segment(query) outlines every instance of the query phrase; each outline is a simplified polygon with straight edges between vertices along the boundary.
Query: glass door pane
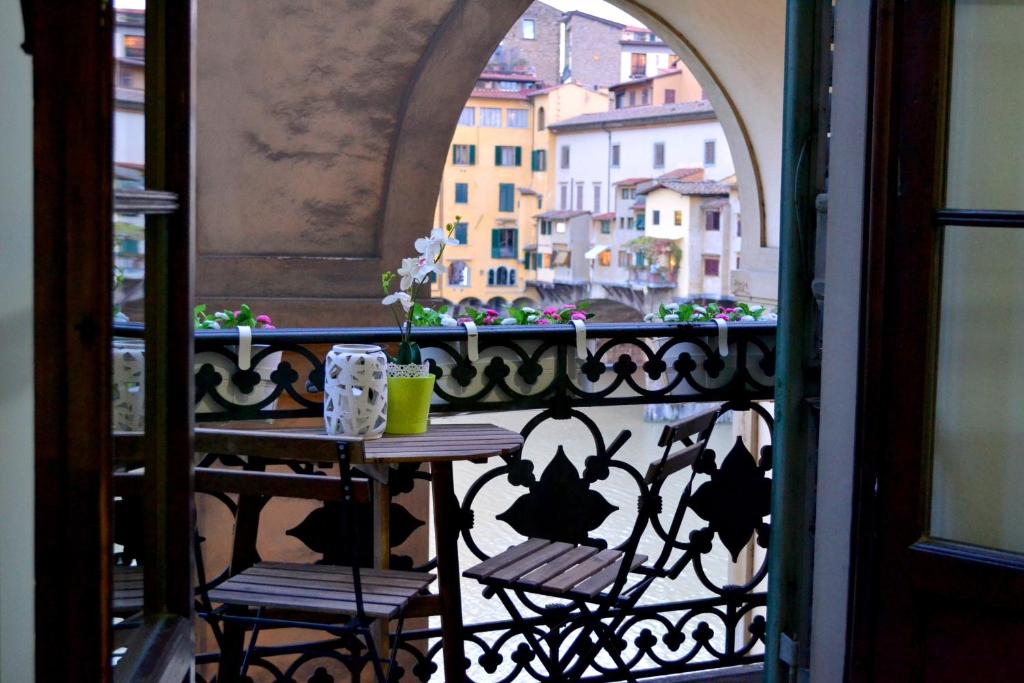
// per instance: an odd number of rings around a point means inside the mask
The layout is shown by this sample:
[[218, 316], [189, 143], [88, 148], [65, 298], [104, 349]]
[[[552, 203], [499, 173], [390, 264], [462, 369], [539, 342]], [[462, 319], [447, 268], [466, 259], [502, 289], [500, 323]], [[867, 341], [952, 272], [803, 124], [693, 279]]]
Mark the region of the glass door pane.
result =
[[[1024, 553], [1024, 420], [1024, 316], [1020, 312], [1019, 299], [1024, 283], [1024, 212], [1019, 227], [944, 227], [932, 471], [931, 530], [932, 536]], [[972, 0], [955, 4], [945, 207], [953, 209], [1024, 210], [1024, 58], [1024, 3]]]

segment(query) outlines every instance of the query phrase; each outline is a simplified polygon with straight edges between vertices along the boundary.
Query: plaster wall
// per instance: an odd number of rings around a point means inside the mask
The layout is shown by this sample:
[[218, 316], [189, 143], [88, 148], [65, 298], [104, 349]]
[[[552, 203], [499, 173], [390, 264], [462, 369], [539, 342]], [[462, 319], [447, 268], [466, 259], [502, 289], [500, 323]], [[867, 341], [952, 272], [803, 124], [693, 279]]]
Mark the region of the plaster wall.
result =
[[33, 191], [32, 60], [19, 48], [24, 38], [20, 5], [12, 1], [0, 4], [0, 124], [0, 204], [0, 318], [0, 372], [5, 380], [0, 386], [0, 566], [0, 681], [34, 681], [34, 493], [33, 298]]
[[608, 87], [620, 81], [620, 62], [621, 46], [619, 42], [621, 35], [621, 27], [575, 14], [569, 14], [564, 24], [566, 64], [569, 78], [587, 87]]

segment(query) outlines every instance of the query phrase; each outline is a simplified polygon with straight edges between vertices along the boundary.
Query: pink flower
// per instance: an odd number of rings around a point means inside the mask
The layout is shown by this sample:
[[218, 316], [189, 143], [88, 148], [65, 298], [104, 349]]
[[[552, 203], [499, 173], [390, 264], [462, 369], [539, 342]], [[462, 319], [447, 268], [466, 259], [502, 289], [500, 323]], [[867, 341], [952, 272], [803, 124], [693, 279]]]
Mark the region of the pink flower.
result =
[[460, 323], [472, 322], [471, 318], [467, 316], [461, 316], [456, 320]]
[[575, 304], [563, 304], [561, 307], [562, 310], [571, 310], [576, 308]]
[[270, 317], [266, 315], [257, 316], [256, 321], [265, 325], [269, 325], [273, 322]]
[[735, 308], [731, 308], [727, 307], [722, 309], [724, 313], [732, 313], [736, 311], [737, 309]]
[[715, 315], [714, 318], [727, 320], [729, 319], [729, 315], [725, 313], [720, 313], [722, 314]]
[[536, 324], [539, 325], [549, 325], [550, 323], [549, 319], [542, 318], [538, 320], [537, 320]]
[[548, 307], [544, 309], [543, 313], [546, 315], [553, 316], [558, 314], [558, 309], [555, 307]]
[[264, 324], [263, 327], [263, 329], [276, 329], [276, 327], [274, 325], [270, 324]]
[[241, 312], [240, 310], [236, 310], [234, 313], [234, 317], [237, 318], [241, 316]]
[[486, 315], [483, 320], [483, 324], [488, 325], [494, 324], [497, 318], [497, 315]]
[[580, 311], [576, 311], [571, 314], [571, 320], [586, 320], [586, 314]]
[[488, 316], [495, 316], [495, 317], [499, 314], [496, 310], [488, 308], [489, 309], [485, 309], [485, 314]]

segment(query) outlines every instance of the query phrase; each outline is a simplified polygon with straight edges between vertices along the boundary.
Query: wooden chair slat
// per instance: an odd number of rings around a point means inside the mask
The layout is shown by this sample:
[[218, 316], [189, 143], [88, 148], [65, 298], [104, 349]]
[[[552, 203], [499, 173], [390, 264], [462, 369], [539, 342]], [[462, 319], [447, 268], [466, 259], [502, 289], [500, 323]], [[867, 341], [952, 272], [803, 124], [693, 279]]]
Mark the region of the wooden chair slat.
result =
[[599, 551], [597, 547], [581, 545], [567, 552], [550, 562], [521, 577], [518, 583], [533, 587], [542, 585], [549, 580], [590, 557]]
[[692, 465], [707, 442], [702, 440], [694, 444], [677, 451], [667, 456], [659, 474], [660, 459], [654, 461], [649, 464], [645, 478], [645, 482], [649, 485], [653, 484], [657, 479], [663, 480], [670, 475]]
[[513, 582], [525, 574], [560, 556], [573, 549], [573, 545], [562, 542], [554, 542], [491, 574], [489, 578], [492, 580]]
[[[287, 577], [271, 577], [254, 575], [246, 571], [230, 579], [232, 585], [241, 584], [251, 585], [255, 587], [266, 586], [280, 586], [301, 589], [313, 589], [322, 588], [328, 590], [338, 590], [351, 592], [355, 590], [355, 585], [353, 581], [306, 579]], [[409, 598], [418, 593], [419, 589], [412, 586], [370, 585], [364, 582], [360, 584], [365, 594], [371, 592], [375, 594], [399, 596]]]
[[720, 408], [719, 404], [708, 409], [665, 427], [658, 445], [664, 447], [705, 430], [717, 418]]
[[516, 561], [529, 554], [537, 551], [551, 543], [549, 540], [532, 538], [520, 544], [511, 547], [505, 551], [486, 560], [465, 571], [463, 575], [470, 578], [480, 579], [485, 578], [502, 568]]
[[[272, 569], [250, 568], [233, 578], [245, 576], [251, 583], [271, 583], [285, 581], [308, 582], [312, 584], [326, 585], [353, 584], [353, 579], [351, 575], [326, 575], [293, 573]], [[417, 592], [429, 584], [430, 578], [419, 580], [399, 578], [372, 576], [365, 576], [361, 576], [361, 582], [364, 587], [371, 587], [375, 589], [386, 588], [392, 588], [397, 590]]]
[[[302, 598], [291, 596], [259, 595], [229, 590], [221, 587], [210, 592], [210, 598], [215, 602], [234, 605], [300, 610], [312, 613], [320, 613], [352, 615], [356, 613], [357, 607], [355, 602], [338, 601]], [[370, 618], [390, 618], [397, 614], [398, 608], [370, 603], [365, 605], [365, 612]]]
[[[355, 602], [356, 598], [355, 592], [351, 590], [342, 590], [330, 587], [298, 587], [286, 585], [272, 585], [254, 584], [231, 579], [209, 593], [214, 600], [214, 595], [223, 591], [260, 596], [267, 596], [292, 597], [300, 599], [321, 599], [328, 601]], [[401, 606], [408, 601], [408, 597], [380, 594], [371, 590], [363, 589], [363, 599], [365, 603], [369, 604]]]
[[563, 593], [571, 589], [578, 584], [594, 575], [608, 565], [619, 559], [622, 555], [621, 551], [613, 550], [603, 550], [543, 584], [542, 588], [552, 592]]
[[[297, 573], [330, 574], [341, 576], [351, 576], [351, 567], [332, 565], [313, 565], [271, 562], [259, 562], [253, 568], [278, 569], [289, 570]], [[425, 581], [424, 586], [433, 579], [433, 575], [419, 572], [385, 569], [361, 568], [360, 573], [363, 578], [376, 576], [399, 579], [403, 578], [419, 581]]]
[[[582, 597], [593, 597], [612, 585], [618, 576], [622, 566], [624, 557], [605, 568], [590, 578], [583, 581], [575, 586], [569, 593], [575, 596]], [[634, 570], [646, 561], [647, 556], [636, 554], [630, 564], [630, 571]]]

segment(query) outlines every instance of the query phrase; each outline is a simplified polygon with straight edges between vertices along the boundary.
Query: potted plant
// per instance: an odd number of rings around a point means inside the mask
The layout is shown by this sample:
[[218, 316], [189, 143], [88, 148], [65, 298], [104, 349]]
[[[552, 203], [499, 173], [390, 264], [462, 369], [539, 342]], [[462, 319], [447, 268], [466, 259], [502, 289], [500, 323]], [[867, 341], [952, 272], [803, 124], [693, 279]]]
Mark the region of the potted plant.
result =
[[[491, 375], [502, 375], [509, 389], [522, 396], [537, 395], [547, 390], [555, 379], [558, 351], [560, 347], [549, 342], [528, 339], [515, 341], [515, 346], [491, 346], [480, 351], [477, 358], [469, 360], [465, 342], [457, 342], [451, 352], [439, 346], [422, 350], [423, 358], [433, 366], [439, 387], [447, 395], [461, 398], [481, 394], [492, 381]], [[478, 309], [467, 307], [458, 318], [451, 316], [446, 306], [435, 310], [423, 307], [413, 311], [414, 325], [452, 327], [471, 322], [478, 327], [505, 326], [544, 326], [570, 324], [572, 320], [587, 321], [595, 316], [589, 310], [589, 301], [542, 308], [510, 307], [503, 313], [491, 308]], [[482, 403], [505, 401], [514, 397], [497, 388], [479, 397]], [[574, 377], [578, 377], [583, 362], [572, 353], [567, 367], [575, 370]], [[435, 403], [444, 403], [444, 397], [434, 396]]]
[[[425, 311], [418, 301], [422, 293], [429, 294], [429, 279], [432, 274], [439, 274], [444, 271], [440, 264], [446, 246], [459, 244], [452, 236], [460, 216], [447, 225], [444, 229], [434, 228], [429, 236], [416, 239], [414, 246], [419, 255], [403, 259], [397, 271], [389, 271], [382, 274], [383, 305], [390, 307], [401, 335], [396, 354], [387, 365], [387, 417], [386, 432], [393, 434], [418, 434], [426, 431], [435, 378], [425, 362], [418, 344], [410, 339], [417, 310], [421, 316]], [[397, 279], [397, 288], [392, 292], [392, 285]]]
[[[724, 357], [718, 357], [716, 341], [711, 340], [705, 345], [694, 342], [676, 342], [666, 337], [655, 338], [655, 352], [670, 344], [662, 358], [666, 366], [665, 375], [653, 381], [657, 383], [669, 380], [681, 371], [688, 373], [695, 383], [706, 388], [722, 387], [730, 380], [737, 368], [736, 352], [731, 352]], [[773, 313], [767, 313], [762, 306], [738, 302], [735, 306], [724, 306], [714, 303], [705, 305], [669, 303], [660, 305], [658, 310], [644, 316], [645, 322], [678, 323], [703, 323], [721, 320], [729, 324], [774, 320], [777, 316]], [[756, 382], [770, 384], [775, 380], [760, 366], [766, 352], [756, 344], [750, 344], [747, 348], [746, 368]], [[681, 393], [696, 394], [696, 390], [687, 390], [687, 384], [683, 383]]]
[[[211, 351], [197, 353], [194, 360], [194, 369], [197, 374], [201, 372], [215, 373], [220, 377], [216, 389], [221, 397], [235, 405], [252, 405], [262, 402], [274, 391], [275, 386], [270, 377], [280, 363], [282, 352], [265, 353], [266, 346], [256, 345], [251, 347], [249, 358], [238, 364], [227, 355]], [[119, 431], [140, 431], [144, 429], [144, 389], [145, 347], [142, 339], [116, 339], [113, 348], [113, 428]], [[236, 329], [240, 327], [255, 329], [274, 329], [270, 316], [254, 314], [248, 305], [243, 304], [236, 310], [225, 310], [207, 314], [205, 305], [196, 306], [193, 312], [194, 329]], [[239, 369], [253, 369], [260, 377], [255, 384], [238, 385], [233, 380]], [[224, 409], [208, 394], [196, 406], [196, 413], [218, 412]], [[118, 313], [115, 321], [128, 321], [122, 314]], [[238, 347], [233, 347], [232, 352], [238, 355]], [[273, 410], [274, 401], [266, 406]]]

